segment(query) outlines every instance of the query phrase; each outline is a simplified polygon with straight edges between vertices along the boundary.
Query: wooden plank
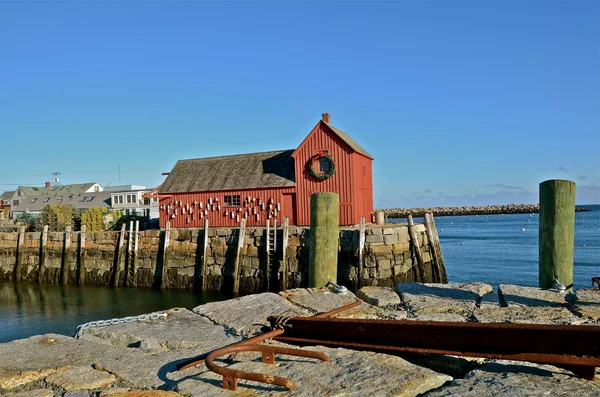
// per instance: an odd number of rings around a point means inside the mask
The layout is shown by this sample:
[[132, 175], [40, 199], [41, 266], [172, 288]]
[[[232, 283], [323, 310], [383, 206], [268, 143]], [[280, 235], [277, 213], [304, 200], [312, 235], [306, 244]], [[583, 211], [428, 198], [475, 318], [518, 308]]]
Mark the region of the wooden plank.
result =
[[430, 214], [430, 222], [432, 226], [432, 231], [434, 239], [434, 244], [436, 248], [437, 257], [436, 260], [437, 265], [440, 271], [440, 283], [447, 283], [448, 281], [447, 275], [445, 269], [443, 256], [441, 248], [439, 236], [433, 214]]
[[274, 232], [273, 240], [273, 249], [274, 257], [276, 260], [277, 254], [277, 219], [274, 219], [274, 224], [273, 228]]
[[42, 283], [43, 279], [43, 275], [46, 265], [47, 249], [48, 229], [48, 225], [44, 225], [41, 237], [40, 253], [39, 260], [38, 275], [37, 279], [38, 283]]
[[270, 259], [270, 221], [268, 218], [266, 221], [266, 245], [265, 243], [266, 251], [266, 264], [265, 273], [266, 291], [270, 291], [271, 266]]
[[70, 251], [71, 241], [71, 233], [72, 229], [71, 225], [66, 226], [63, 241], [63, 248], [61, 264], [60, 283], [63, 284], [68, 284], [68, 276], [67, 271], [70, 266], [69, 260], [70, 254], [69, 256]]
[[165, 227], [163, 243], [162, 252], [162, 265], [160, 275], [160, 289], [165, 288], [166, 284], [166, 277], [168, 265], [168, 258], [167, 254], [170, 241], [170, 222], [167, 222]]
[[359, 260], [358, 267], [357, 284], [359, 289], [362, 285], [362, 280], [364, 265], [364, 251], [366, 235], [365, 217], [360, 217], [359, 232]]
[[431, 213], [424, 213], [424, 223], [426, 228], [426, 232], [428, 239], [428, 244], [433, 264], [435, 267], [435, 272], [432, 272], [434, 277], [434, 282], [441, 282], [442, 277], [440, 268], [439, 263], [439, 259], [437, 253], [437, 248], [435, 243], [435, 239], [433, 234], [431, 220]]
[[139, 220], [136, 220], [135, 223], [134, 236], [132, 260], [132, 274], [131, 285], [135, 287], [137, 284], [137, 257], [138, 253], [139, 231]]
[[422, 254], [419, 246], [418, 239], [416, 232], [414, 228], [414, 223], [412, 215], [409, 214], [407, 218], [408, 218], [408, 226], [409, 234], [411, 241], [412, 245], [414, 248], [418, 264], [417, 269], [417, 274], [419, 278], [417, 281], [421, 282], [425, 282], [424, 277], [424, 267]]
[[237, 295], [239, 293], [239, 289], [241, 261], [241, 251], [243, 247], [245, 234], [246, 218], [240, 219], [240, 224], [238, 236], [238, 240], [236, 256], [234, 269], [233, 280], [233, 293]]
[[86, 241], [86, 226], [87, 225], [83, 224], [80, 231], [79, 236], [78, 259], [77, 269], [76, 274], [76, 281], [77, 285], [81, 285], [85, 280], [85, 271], [86, 251], [85, 247]]
[[125, 275], [124, 286], [130, 286], [131, 282], [131, 269], [132, 255], [133, 233], [134, 226], [132, 221], [130, 221], [129, 226], [128, 239], [127, 243], [126, 258], [125, 271]]
[[281, 284], [282, 286], [282, 290], [287, 290], [288, 268], [287, 251], [289, 236], [289, 218], [285, 216], [283, 220], [282, 235], [282, 268], [281, 266], [282, 280]]
[[208, 268], [207, 261], [207, 257], [206, 253], [209, 245], [208, 235], [209, 229], [209, 219], [205, 217], [204, 222], [203, 248], [202, 267], [201, 271], [202, 283], [202, 289], [203, 293], [206, 289], [207, 283]]
[[122, 264], [124, 255], [123, 254], [123, 250], [124, 242], [126, 231], [126, 227], [125, 223], [123, 223], [120, 230], [118, 238], [117, 249], [117, 256], [115, 262], [115, 268], [111, 287], [116, 287], [119, 285], [119, 281], [124, 268], [124, 264]]
[[14, 277], [14, 280], [22, 280], [22, 267], [23, 249], [25, 234], [25, 226], [20, 226], [18, 235], [16, 251], [16, 259], [13, 273]]

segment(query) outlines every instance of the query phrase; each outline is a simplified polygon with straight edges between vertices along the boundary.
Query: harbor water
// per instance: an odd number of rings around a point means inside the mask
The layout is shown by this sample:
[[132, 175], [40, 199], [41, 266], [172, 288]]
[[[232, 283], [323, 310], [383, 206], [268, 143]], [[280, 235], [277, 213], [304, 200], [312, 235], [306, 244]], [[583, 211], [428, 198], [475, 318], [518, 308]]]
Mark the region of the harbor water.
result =
[[[64, 285], [42, 285], [26, 283], [0, 282], [0, 343], [49, 332], [72, 335], [79, 324], [95, 320], [132, 316], [177, 307], [192, 308], [200, 304], [226, 298], [218, 294], [204, 295], [187, 291]], [[490, 215], [437, 217], [436, 222], [449, 282], [454, 283], [477, 281], [487, 282], [495, 286], [505, 283], [532, 286], [538, 286], [538, 214], [512, 214], [508, 215]], [[591, 277], [600, 276], [600, 206], [586, 206], [594, 211], [576, 213], [574, 263], [574, 288], [591, 287]]]

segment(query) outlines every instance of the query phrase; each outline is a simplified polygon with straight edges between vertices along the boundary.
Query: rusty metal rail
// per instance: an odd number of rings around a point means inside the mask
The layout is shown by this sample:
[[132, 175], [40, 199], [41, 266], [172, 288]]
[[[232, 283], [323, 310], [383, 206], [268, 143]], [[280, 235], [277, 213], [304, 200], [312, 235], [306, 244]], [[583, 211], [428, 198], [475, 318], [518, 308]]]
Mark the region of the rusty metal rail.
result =
[[513, 360], [556, 365], [570, 370], [579, 376], [589, 379], [593, 378], [596, 366], [600, 366], [600, 326], [576, 326], [491, 323], [462, 323], [394, 320], [335, 319], [305, 318], [296, 317], [288, 320], [285, 329], [285, 334], [273, 338], [283, 342], [310, 345], [336, 346], [393, 353], [402, 352], [440, 354]]
[[238, 378], [282, 386], [292, 391], [297, 390], [297, 386], [290, 380], [285, 378], [266, 374], [256, 373], [223, 367], [216, 365], [214, 361], [217, 358], [228, 354], [249, 351], [258, 351], [262, 353], [262, 363], [275, 364], [275, 354], [283, 354], [318, 359], [322, 361], [330, 361], [329, 357], [323, 353], [305, 350], [288, 348], [266, 345], [241, 345], [225, 347], [211, 352], [206, 359], [205, 363], [208, 369], [223, 376], [223, 389], [236, 390]]

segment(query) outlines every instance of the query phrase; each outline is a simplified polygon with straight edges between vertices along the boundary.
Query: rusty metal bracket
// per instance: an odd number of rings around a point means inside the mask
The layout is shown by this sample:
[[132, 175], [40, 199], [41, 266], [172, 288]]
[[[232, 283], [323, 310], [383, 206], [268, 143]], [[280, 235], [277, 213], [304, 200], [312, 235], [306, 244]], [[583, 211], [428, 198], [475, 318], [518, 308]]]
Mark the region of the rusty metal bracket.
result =
[[593, 277], [592, 280], [592, 287], [594, 287], [594, 284], [597, 284], [600, 290], [600, 277]]
[[[284, 330], [279, 328], [281, 316], [277, 316], [272, 324], [274, 329], [271, 331], [233, 344], [230, 346], [239, 346], [256, 344], [266, 340], [274, 338], [284, 333]], [[179, 371], [202, 364], [204, 361], [212, 351], [210, 351], [189, 359], [177, 365], [177, 371]], [[316, 318], [327, 318], [363, 304], [363, 302], [359, 300], [327, 312], [317, 314], [312, 317]]]
[[275, 354], [283, 354], [318, 359], [322, 361], [330, 361], [329, 357], [323, 353], [305, 350], [266, 345], [258, 345], [233, 345], [216, 350], [209, 354], [205, 361], [205, 363], [208, 369], [223, 376], [223, 389], [236, 390], [239, 378], [259, 382], [281, 386], [286, 388], [291, 391], [298, 389], [296, 385], [289, 379], [272, 375], [251, 372], [219, 366], [215, 364], [214, 360], [219, 357], [232, 353], [251, 351], [258, 351], [262, 353], [262, 363], [275, 364]]

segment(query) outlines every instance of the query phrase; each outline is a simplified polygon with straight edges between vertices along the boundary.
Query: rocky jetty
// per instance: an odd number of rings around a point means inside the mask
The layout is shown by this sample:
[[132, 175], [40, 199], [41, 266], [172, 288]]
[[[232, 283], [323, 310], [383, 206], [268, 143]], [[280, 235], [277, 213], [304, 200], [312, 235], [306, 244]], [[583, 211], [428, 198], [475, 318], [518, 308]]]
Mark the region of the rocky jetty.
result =
[[[410, 215], [417, 217], [421, 217], [426, 213], [431, 213], [435, 216], [477, 215], [500, 214], [539, 213], [539, 204], [511, 204], [509, 205], [471, 206], [449, 207], [427, 207], [405, 208], [400, 208], [380, 209], [375, 211], [383, 211], [388, 218], [404, 218]], [[575, 212], [586, 212], [591, 210], [582, 207], [576, 207]]]
[[[323, 362], [308, 358], [277, 356], [276, 365], [262, 364], [259, 353], [242, 352], [226, 364], [231, 368], [290, 378], [299, 388], [292, 392], [280, 387], [240, 379], [236, 393], [222, 389], [222, 378], [202, 365], [177, 372], [176, 365], [191, 357], [247, 338], [257, 333], [270, 315], [308, 316], [360, 300], [361, 305], [335, 316], [350, 318], [393, 319], [469, 322], [502, 322], [548, 324], [600, 324], [600, 289], [577, 290], [577, 300], [561, 292], [511, 285], [500, 285], [496, 293], [487, 283], [449, 284], [399, 283], [395, 290], [383, 287], [366, 286], [355, 295], [350, 292], [338, 294], [325, 289], [294, 289], [278, 293], [263, 293], [220, 302], [207, 303], [190, 310], [175, 308], [166, 311], [166, 318], [86, 328], [79, 339], [56, 334], [42, 335], [0, 344], [0, 395], [16, 396], [107, 397], [234, 396], [319, 395], [354, 396], [374, 395], [417, 396], [492, 396], [508, 394], [515, 396], [560, 396], [565, 395], [600, 396], [600, 370], [593, 381], [582, 380], [566, 370], [551, 366], [501, 360], [415, 355], [399, 356], [340, 348], [308, 347], [304, 349], [326, 353], [332, 361]], [[263, 343], [288, 346], [278, 342], [268, 341]]]

